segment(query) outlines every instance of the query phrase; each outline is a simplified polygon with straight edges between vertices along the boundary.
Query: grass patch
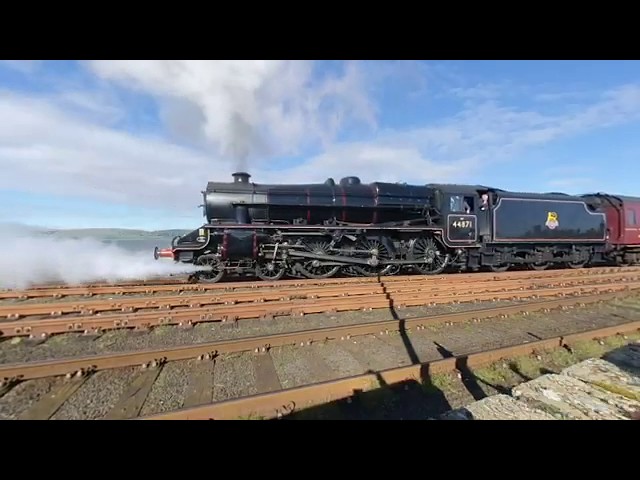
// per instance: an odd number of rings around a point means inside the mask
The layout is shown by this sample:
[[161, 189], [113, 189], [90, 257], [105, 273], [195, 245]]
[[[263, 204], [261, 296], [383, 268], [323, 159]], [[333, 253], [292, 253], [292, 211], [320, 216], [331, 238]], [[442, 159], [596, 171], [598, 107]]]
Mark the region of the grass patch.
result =
[[477, 369], [473, 372], [474, 376], [485, 383], [498, 387], [504, 387], [509, 388], [523, 381], [523, 378], [516, 372], [514, 372], [509, 363], [502, 361]]
[[511, 361], [509, 365], [510, 369], [521, 376], [524, 380], [536, 378], [542, 373], [542, 367], [536, 357], [532, 356], [528, 356], [524, 357], [518, 357]]
[[557, 348], [550, 352], [543, 354], [541, 363], [549, 370], [558, 373], [563, 369], [579, 362], [579, 361], [575, 354], [563, 348]]
[[443, 392], [454, 388], [458, 381], [457, 377], [452, 374], [434, 374], [428, 379], [422, 382], [421, 385], [424, 392], [428, 394], [435, 394], [439, 392]]

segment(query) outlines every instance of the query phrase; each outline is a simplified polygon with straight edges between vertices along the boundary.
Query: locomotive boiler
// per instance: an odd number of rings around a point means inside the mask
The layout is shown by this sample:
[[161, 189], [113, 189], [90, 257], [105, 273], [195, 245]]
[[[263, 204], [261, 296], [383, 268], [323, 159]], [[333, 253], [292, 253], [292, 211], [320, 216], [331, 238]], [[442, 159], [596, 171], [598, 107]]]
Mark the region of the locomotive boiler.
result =
[[197, 274], [200, 280], [217, 281], [227, 274], [254, 274], [265, 280], [279, 279], [284, 275], [308, 278], [328, 278], [340, 272], [349, 275], [390, 275], [406, 270], [426, 274], [440, 273], [447, 268], [462, 270], [487, 268], [498, 272], [520, 264], [539, 270], [560, 264], [575, 267], [607, 260], [606, 218], [601, 206], [592, 199], [558, 193], [542, 194], [510, 192], [488, 186], [441, 184], [409, 185], [402, 183], [376, 182], [365, 184], [356, 176], [344, 177], [337, 184], [331, 177], [322, 183], [304, 184], [257, 184], [249, 181], [250, 174], [236, 171], [231, 182], [209, 182], [203, 192], [203, 213], [206, 223], [189, 234], [173, 239], [171, 248], [154, 251], [156, 258], [164, 257], [208, 267]]
[[262, 185], [249, 182], [250, 174], [243, 172], [233, 173], [234, 183], [209, 182], [204, 193], [204, 213], [209, 223], [267, 224], [271, 222], [294, 225], [321, 225], [330, 222], [339, 222], [349, 224], [373, 224], [405, 219], [419, 219], [427, 200], [428, 188], [421, 186], [411, 186], [389, 183], [375, 183], [363, 185], [358, 177], [344, 177], [338, 184], [331, 178], [320, 184], [282, 185]]

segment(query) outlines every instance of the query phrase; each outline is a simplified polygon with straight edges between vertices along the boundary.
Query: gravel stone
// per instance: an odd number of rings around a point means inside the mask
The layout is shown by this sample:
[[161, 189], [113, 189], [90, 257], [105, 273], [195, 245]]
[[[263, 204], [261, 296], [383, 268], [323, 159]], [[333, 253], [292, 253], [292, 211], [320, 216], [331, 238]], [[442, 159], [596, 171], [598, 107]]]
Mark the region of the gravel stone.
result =
[[181, 408], [185, 397], [185, 393], [189, 383], [192, 370], [194, 366], [195, 360], [170, 362], [164, 365], [162, 370], [155, 382], [140, 412], [140, 416], [143, 416]]
[[341, 342], [340, 347], [351, 355], [366, 370], [371, 370], [376, 371], [398, 366], [412, 364], [406, 352], [399, 349], [397, 350], [375, 336], [368, 335], [368, 336], [355, 337]]
[[351, 353], [344, 349], [341, 345], [342, 342], [335, 341], [333, 342], [327, 342], [326, 344], [319, 346], [317, 350], [325, 362], [336, 374], [336, 378], [340, 378], [360, 374], [366, 369], [361, 364]]
[[138, 367], [101, 371], [96, 373], [83, 384], [74, 395], [65, 402], [52, 418], [53, 421], [57, 419], [64, 420], [97, 419], [105, 416], [117, 403], [121, 396], [138, 375], [143, 373]]
[[270, 354], [279, 379], [282, 387], [284, 389], [300, 386], [311, 382], [310, 378], [311, 374], [309, 370], [309, 365], [296, 349], [292, 348], [287, 348], [277, 347], [270, 350]]
[[255, 375], [251, 356], [254, 352], [245, 352], [241, 353], [224, 356], [216, 360], [214, 379], [214, 390], [213, 401], [219, 401], [242, 396], [252, 395], [257, 393], [255, 386]]
[[30, 380], [16, 385], [9, 391], [4, 396], [0, 397], [0, 420], [16, 419], [37, 402], [39, 398], [61, 385], [64, 380], [63, 378], [45, 378], [41, 379]]

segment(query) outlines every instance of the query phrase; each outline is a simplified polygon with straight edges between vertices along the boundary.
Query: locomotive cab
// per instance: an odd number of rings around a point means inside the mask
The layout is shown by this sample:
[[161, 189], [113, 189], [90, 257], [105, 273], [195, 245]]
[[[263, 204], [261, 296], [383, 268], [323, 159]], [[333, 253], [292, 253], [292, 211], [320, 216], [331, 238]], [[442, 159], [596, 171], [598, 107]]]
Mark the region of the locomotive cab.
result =
[[481, 185], [433, 185], [428, 185], [433, 189], [432, 204], [438, 212], [439, 221], [437, 223], [444, 229], [445, 243], [450, 246], [469, 246], [475, 244], [479, 241], [490, 238], [491, 232], [491, 210], [494, 200], [494, 190]]

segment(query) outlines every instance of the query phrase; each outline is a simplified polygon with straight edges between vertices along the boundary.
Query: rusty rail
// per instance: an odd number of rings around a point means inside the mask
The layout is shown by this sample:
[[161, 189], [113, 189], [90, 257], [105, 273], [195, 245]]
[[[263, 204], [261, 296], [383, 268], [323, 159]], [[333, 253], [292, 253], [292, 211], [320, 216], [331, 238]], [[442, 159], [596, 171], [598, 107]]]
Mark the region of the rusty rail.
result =
[[[231, 291], [243, 289], [259, 289], [280, 288], [288, 286], [312, 286], [370, 284], [379, 282], [375, 276], [366, 278], [335, 278], [319, 280], [304, 279], [282, 280], [274, 282], [235, 282], [208, 284], [204, 283], [200, 284], [181, 283], [155, 284], [128, 286], [101, 285], [95, 286], [77, 286], [0, 291], [0, 299], [8, 299], [44, 297], [60, 298], [66, 296], [120, 295], [133, 294], [154, 294], [160, 292], [180, 292]], [[550, 278], [562, 276], [567, 277], [575, 277], [606, 273], [625, 273], [640, 272], [640, 267], [594, 267], [585, 269], [573, 270], [552, 270], [544, 272], [521, 271], [507, 272], [501, 274], [489, 273], [447, 274], [434, 276], [410, 275], [380, 277], [387, 284], [395, 282], [421, 281], [426, 278], [433, 282], [448, 281], [474, 281], [501, 280], [521, 278]]]
[[569, 345], [578, 341], [596, 339], [640, 330], [640, 320], [629, 323], [545, 339], [533, 342], [451, 357], [439, 360], [401, 367], [293, 388], [265, 394], [260, 394], [152, 415], [138, 418], [144, 420], [192, 420], [235, 419], [253, 414], [268, 419], [275, 418], [321, 404], [353, 397], [357, 391], [370, 391], [385, 385], [392, 385], [408, 381], [423, 382], [432, 374], [454, 372], [463, 366], [468, 369], [489, 364], [499, 360], [553, 349]]
[[212, 342], [162, 349], [154, 349], [117, 353], [22, 363], [0, 365], [0, 379], [6, 383], [31, 379], [65, 375], [69, 376], [80, 375], [99, 370], [128, 367], [139, 365], [151, 366], [171, 361], [186, 360], [199, 357], [211, 357], [222, 354], [249, 351], [265, 351], [273, 347], [299, 344], [306, 345], [320, 341], [343, 339], [359, 336], [402, 330], [414, 326], [418, 329], [441, 324], [451, 324], [537, 311], [550, 311], [558, 308], [563, 309], [576, 305], [583, 305], [602, 302], [622, 297], [618, 294], [612, 293], [556, 300], [543, 301], [463, 312], [397, 320], [382, 321], [277, 334]]
[[295, 300], [234, 306], [228, 305], [189, 308], [165, 313], [161, 311], [143, 312], [132, 314], [95, 315], [82, 317], [34, 319], [0, 322], [0, 337], [22, 336], [43, 337], [53, 334], [67, 332], [97, 333], [109, 329], [129, 328], [144, 329], [164, 325], [192, 325], [197, 323], [255, 318], [263, 319], [286, 315], [297, 315], [302, 316], [306, 314], [430, 305], [451, 303], [506, 300], [628, 291], [640, 289], [640, 281], [617, 285], [597, 285], [584, 287], [580, 286], [538, 289], [534, 293], [518, 291], [441, 295], [432, 295], [427, 292], [402, 292], [394, 294], [384, 293], [374, 295], [306, 300], [299, 301]]
[[462, 291], [469, 293], [503, 292], [509, 289], [527, 290], [542, 287], [559, 287], [603, 283], [608, 281], [627, 282], [640, 280], [640, 272], [634, 273], [592, 275], [584, 278], [542, 278], [522, 279], [482, 282], [475, 282], [470, 285], [458, 282], [446, 281], [435, 283], [426, 279], [422, 281], [400, 282], [358, 285], [353, 285], [347, 290], [342, 286], [329, 285], [321, 289], [312, 287], [286, 287], [279, 289], [260, 290], [251, 292], [224, 292], [216, 294], [198, 294], [100, 300], [24, 304], [16, 303], [0, 305], [0, 316], [12, 320], [32, 316], [60, 316], [64, 314], [76, 314], [89, 315], [100, 312], [111, 312], [118, 311], [129, 313], [146, 309], [173, 309], [181, 307], [199, 307], [208, 305], [233, 304], [281, 301], [293, 298], [300, 299], [312, 299], [334, 297], [354, 297], [360, 295], [370, 295], [416, 291], [428, 288], [431, 294], [445, 290], [450, 293]]

